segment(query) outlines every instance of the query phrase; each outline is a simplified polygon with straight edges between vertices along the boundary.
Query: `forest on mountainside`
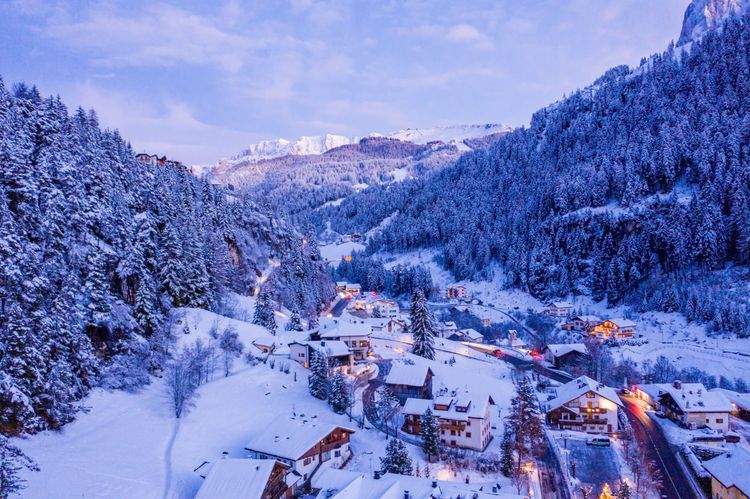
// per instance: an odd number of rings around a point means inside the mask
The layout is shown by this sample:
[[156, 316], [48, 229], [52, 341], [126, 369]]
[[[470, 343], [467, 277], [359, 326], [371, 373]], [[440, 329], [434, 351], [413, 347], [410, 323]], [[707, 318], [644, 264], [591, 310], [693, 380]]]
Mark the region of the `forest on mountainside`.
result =
[[407, 181], [395, 188], [375, 187], [318, 212], [315, 221], [321, 231], [327, 222], [338, 232], [368, 231], [390, 215], [397, 214], [370, 244], [369, 251], [399, 251], [422, 247], [439, 247], [445, 264], [458, 279], [486, 277], [493, 261], [502, 264], [508, 285], [523, 288], [542, 300], [575, 292], [616, 303], [629, 302], [642, 310], [682, 311], [689, 319], [709, 323], [714, 329], [746, 336], [750, 331], [746, 295], [712, 283], [723, 280], [721, 271], [750, 262], [750, 15], [733, 18], [692, 45], [688, 53], [673, 47], [644, 61], [634, 71], [624, 66], [609, 70], [593, 84], [535, 113], [529, 127], [509, 133], [487, 148], [464, 154], [455, 164], [425, 178]]
[[79, 402], [94, 385], [131, 389], [149, 381], [149, 373], [160, 368], [168, 354], [170, 309], [182, 306], [221, 310], [231, 292], [248, 293], [258, 285], [258, 277], [274, 262], [278, 263], [266, 285], [270, 293], [304, 316], [314, 316], [336, 293], [311, 233], [304, 236], [274, 214], [257, 206], [249, 196], [237, 195], [193, 176], [185, 168], [145, 165], [137, 161], [129, 144], [115, 131], [101, 129], [95, 113], [77, 109], [71, 115], [59, 97], [42, 98], [36, 88], [18, 83], [11, 92], [0, 79], [0, 318], [0, 431], [5, 434], [30, 433], [62, 426], [74, 418]]

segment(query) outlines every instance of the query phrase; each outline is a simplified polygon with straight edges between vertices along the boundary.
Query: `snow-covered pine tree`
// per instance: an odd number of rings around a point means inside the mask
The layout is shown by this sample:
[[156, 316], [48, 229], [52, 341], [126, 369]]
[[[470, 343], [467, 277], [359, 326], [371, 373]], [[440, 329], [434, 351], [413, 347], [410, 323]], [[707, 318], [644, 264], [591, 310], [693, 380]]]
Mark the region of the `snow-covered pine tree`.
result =
[[0, 433], [0, 498], [4, 499], [8, 498], [24, 489], [26, 481], [19, 476], [19, 472], [24, 468], [33, 471], [39, 471], [39, 468], [33, 460], [26, 456], [20, 448], [11, 444], [8, 438]]
[[529, 457], [538, 455], [545, 450], [543, 419], [536, 402], [532, 385], [526, 377], [520, 377], [516, 389], [518, 394], [512, 399], [510, 413], [507, 418], [507, 423], [513, 435], [513, 446], [516, 456], [516, 460], [512, 474], [520, 472], [522, 464], [527, 461]]
[[420, 434], [422, 439], [422, 448], [429, 460], [430, 459], [437, 458], [440, 454], [440, 448], [441, 446], [439, 424], [429, 407], [421, 419], [421, 430]]
[[276, 334], [277, 328], [276, 320], [270, 293], [266, 290], [262, 290], [257, 299], [254, 313], [253, 324], [259, 325], [269, 330], [274, 335]]
[[413, 342], [412, 353], [419, 356], [429, 359], [435, 359], [434, 339], [436, 335], [436, 327], [435, 320], [429, 308], [424, 294], [421, 289], [417, 288], [413, 291], [412, 302], [410, 331], [413, 337]]
[[386, 445], [386, 452], [384, 457], [380, 458], [381, 464], [381, 473], [392, 473], [406, 475], [411, 475], [413, 471], [412, 461], [407, 448], [403, 442], [397, 438], [391, 438]]
[[304, 329], [301, 318], [299, 313], [296, 309], [291, 312], [291, 316], [285, 327], [286, 331], [303, 331]]
[[513, 436], [510, 427], [506, 423], [504, 430], [501, 445], [500, 470], [504, 477], [510, 477], [514, 467], [513, 446]]
[[329, 389], [328, 368], [325, 357], [317, 351], [313, 351], [310, 360], [310, 373], [308, 381], [310, 394], [318, 399], [325, 400], [328, 396]]
[[343, 375], [340, 370], [336, 370], [330, 381], [330, 386], [328, 396], [328, 403], [337, 414], [342, 414], [346, 411], [350, 404], [350, 396], [347, 384]]

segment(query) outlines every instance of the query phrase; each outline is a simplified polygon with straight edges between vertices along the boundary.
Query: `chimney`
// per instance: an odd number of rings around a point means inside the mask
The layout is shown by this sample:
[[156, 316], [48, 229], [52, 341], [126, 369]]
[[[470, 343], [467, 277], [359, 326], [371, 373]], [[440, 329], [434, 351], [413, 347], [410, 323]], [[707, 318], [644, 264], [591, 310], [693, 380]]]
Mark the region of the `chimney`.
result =
[[379, 480], [380, 478], [380, 471], [376, 470], [377, 471], [374, 471], [373, 477], [375, 480]]
[[226, 459], [228, 455], [228, 451], [223, 451], [222, 454], [222, 459]]
[[410, 496], [408, 491], [404, 491], [404, 494], [403, 499], [410, 499]]
[[437, 481], [435, 480], [433, 480], [431, 486], [432, 484], [432, 489], [437, 488]]
[[325, 341], [321, 341], [321, 346], [325, 346]]
[[681, 381], [679, 380], [674, 380], [673, 385], [674, 388], [677, 389], [681, 389]]

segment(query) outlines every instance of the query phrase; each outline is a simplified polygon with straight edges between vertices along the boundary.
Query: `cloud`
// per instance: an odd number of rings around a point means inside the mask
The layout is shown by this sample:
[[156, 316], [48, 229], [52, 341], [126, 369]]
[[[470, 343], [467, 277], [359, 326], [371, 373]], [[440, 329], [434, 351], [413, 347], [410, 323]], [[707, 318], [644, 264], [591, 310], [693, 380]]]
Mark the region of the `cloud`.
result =
[[400, 34], [407, 36], [413, 36], [429, 38], [441, 40], [453, 43], [469, 45], [480, 50], [491, 50], [495, 47], [491, 39], [474, 26], [470, 24], [461, 23], [449, 26], [432, 24], [421, 25], [411, 28], [404, 28], [397, 30]]
[[[110, 67], [121, 66], [171, 66], [179, 64], [214, 65], [227, 72], [235, 73], [242, 69], [253, 52], [278, 42], [277, 38], [267, 33], [254, 37], [244, 34], [230, 32], [223, 27], [222, 19], [198, 15], [173, 6], [162, 4], [150, 4], [134, 12], [121, 12], [110, 6], [88, 9], [79, 18], [68, 15], [51, 15], [46, 18], [46, 25], [38, 29], [39, 34], [91, 55], [91, 59], [98, 65]], [[229, 3], [225, 15], [236, 11]]]
[[145, 99], [142, 95], [136, 96], [126, 92], [120, 92], [98, 86], [90, 81], [72, 87], [65, 97], [72, 107], [80, 105], [85, 108], [94, 108], [99, 116], [100, 123], [105, 127], [119, 129], [124, 138], [130, 141], [136, 152], [144, 151], [152, 153], [164, 154], [175, 159], [194, 164], [211, 163], [217, 159], [238, 150], [250, 141], [261, 136], [257, 134], [210, 124], [197, 118], [192, 108], [183, 102], [172, 100]]

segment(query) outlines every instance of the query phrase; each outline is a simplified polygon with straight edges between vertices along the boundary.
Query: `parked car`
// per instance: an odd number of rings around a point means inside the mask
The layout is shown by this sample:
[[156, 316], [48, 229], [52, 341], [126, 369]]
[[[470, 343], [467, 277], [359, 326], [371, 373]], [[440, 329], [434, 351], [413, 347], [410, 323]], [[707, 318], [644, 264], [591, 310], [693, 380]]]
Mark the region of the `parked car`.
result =
[[607, 437], [603, 437], [599, 436], [597, 437], [593, 437], [588, 439], [587, 441], [587, 445], [592, 446], [609, 447], [611, 444], [610, 439]]
[[653, 414], [658, 417], [660, 418], [664, 418], [667, 416], [661, 411], [657, 411]]

